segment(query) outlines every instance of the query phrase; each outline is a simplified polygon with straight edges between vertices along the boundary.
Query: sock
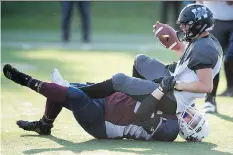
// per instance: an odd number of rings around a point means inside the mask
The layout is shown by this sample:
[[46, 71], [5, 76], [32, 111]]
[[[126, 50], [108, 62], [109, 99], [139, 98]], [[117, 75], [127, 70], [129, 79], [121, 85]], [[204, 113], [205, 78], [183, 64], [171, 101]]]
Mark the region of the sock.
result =
[[45, 111], [44, 114], [42, 118], [42, 121], [47, 124], [53, 124], [53, 123], [58, 115], [61, 111], [63, 106], [63, 103], [57, 103], [52, 101], [48, 99], [46, 101]]
[[112, 79], [107, 80], [100, 83], [98, 83], [91, 85], [83, 87], [78, 88], [81, 90], [85, 93], [91, 98], [104, 98], [109, 96], [113, 94], [114, 92], [115, 94], [115, 91], [112, 83]]
[[39, 92], [43, 84], [43, 82], [39, 80], [31, 78], [30, 78], [27, 84], [28, 87], [37, 92]]

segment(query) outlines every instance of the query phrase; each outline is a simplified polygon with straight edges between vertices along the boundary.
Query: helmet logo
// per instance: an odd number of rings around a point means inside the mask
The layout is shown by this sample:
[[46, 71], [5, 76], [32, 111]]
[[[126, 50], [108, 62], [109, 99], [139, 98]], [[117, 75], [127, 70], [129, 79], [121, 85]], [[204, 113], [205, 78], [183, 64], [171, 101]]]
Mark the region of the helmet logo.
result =
[[191, 21], [190, 20], [188, 24], [190, 25], [194, 23], [192, 20]]
[[203, 18], [207, 18], [208, 17], [207, 12], [208, 14], [206, 7], [199, 7], [191, 10], [195, 16], [195, 19], [198, 20], [200, 20], [203, 16]]

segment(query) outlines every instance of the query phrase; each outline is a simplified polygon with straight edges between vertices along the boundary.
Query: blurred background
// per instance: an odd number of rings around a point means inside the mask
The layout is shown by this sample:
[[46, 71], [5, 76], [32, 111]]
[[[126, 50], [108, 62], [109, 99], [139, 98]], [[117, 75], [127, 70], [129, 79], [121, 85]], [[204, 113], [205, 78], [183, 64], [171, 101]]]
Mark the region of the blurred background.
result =
[[[127, 49], [140, 50], [155, 48], [155, 44], [156, 40], [152, 33], [152, 25], [158, 20], [162, 21], [171, 25], [171, 26], [175, 26], [175, 21], [178, 15], [177, 11], [179, 12], [184, 4], [183, 2], [169, 2], [167, 5], [166, 2], [157, 1], [153, 2], [96, 2], [68, 2], [70, 1], [62, 2], [57, 1], [55, 2], [2, 2], [1, 8], [2, 12], [2, 46], [16, 46], [16, 43], [11, 43], [20, 41], [22, 46], [26, 48], [40, 46], [43, 42], [43, 46], [58, 46], [61, 48], [66, 48], [103, 49], [123, 50]], [[70, 43], [68, 44], [50, 44], [48, 43]], [[81, 43], [92, 43], [87, 46]], [[71, 4], [63, 4], [65, 3], [73, 3]]]

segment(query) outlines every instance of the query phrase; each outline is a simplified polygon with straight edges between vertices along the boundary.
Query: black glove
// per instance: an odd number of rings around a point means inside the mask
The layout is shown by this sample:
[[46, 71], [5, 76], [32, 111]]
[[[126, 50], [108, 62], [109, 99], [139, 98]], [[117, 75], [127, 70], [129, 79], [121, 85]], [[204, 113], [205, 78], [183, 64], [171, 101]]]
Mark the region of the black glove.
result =
[[173, 90], [176, 83], [176, 81], [174, 77], [175, 76], [166, 76], [168, 77], [164, 77], [160, 84], [160, 87], [163, 89], [161, 91], [165, 94], [170, 91]]
[[154, 79], [153, 82], [156, 83], [161, 83], [164, 77], [160, 77], [162, 78]]
[[174, 73], [175, 71], [176, 65], [177, 67], [177, 62], [173, 62], [173, 63], [165, 66], [165, 68], [167, 68], [170, 72]]

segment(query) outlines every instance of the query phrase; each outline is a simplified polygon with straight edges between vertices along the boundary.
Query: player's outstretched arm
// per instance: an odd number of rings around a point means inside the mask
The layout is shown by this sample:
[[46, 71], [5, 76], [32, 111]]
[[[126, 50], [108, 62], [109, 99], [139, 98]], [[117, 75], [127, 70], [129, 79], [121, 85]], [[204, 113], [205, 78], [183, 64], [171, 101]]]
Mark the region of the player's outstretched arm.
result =
[[169, 77], [165, 77], [160, 84], [160, 86], [156, 89], [147, 97], [142, 101], [139, 107], [136, 112], [136, 115], [137, 119], [142, 121], [146, 120], [151, 117], [151, 116], [154, 111], [154, 110], [159, 103], [159, 102], [164, 95], [165, 94], [172, 90], [173, 90], [174, 87], [176, 82], [173, 76], [167, 76]]

